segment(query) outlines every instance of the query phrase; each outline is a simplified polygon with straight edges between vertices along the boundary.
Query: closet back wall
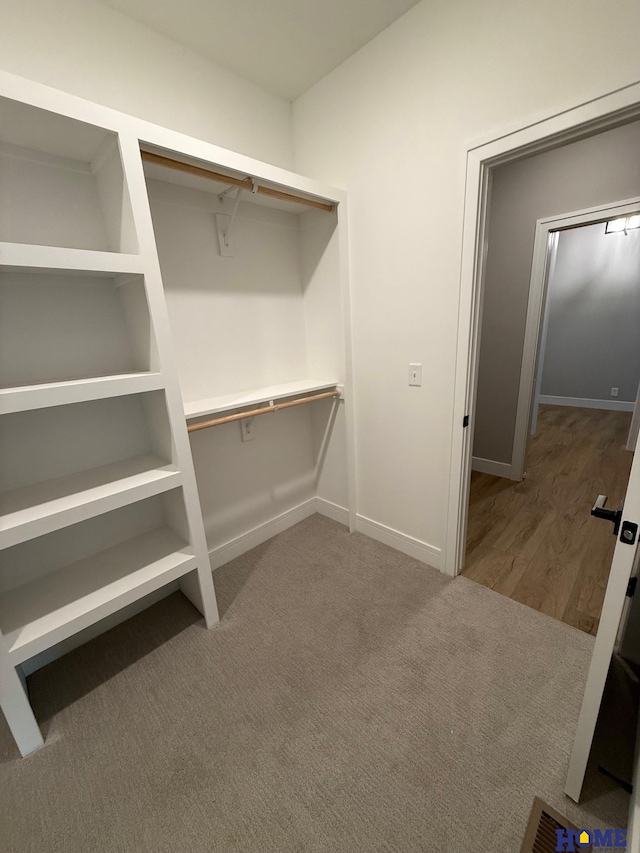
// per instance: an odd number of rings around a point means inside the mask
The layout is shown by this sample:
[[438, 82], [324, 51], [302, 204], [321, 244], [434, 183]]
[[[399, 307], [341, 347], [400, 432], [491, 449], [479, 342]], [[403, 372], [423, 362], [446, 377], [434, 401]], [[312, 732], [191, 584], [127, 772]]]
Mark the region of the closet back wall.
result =
[[[224, 227], [228, 227], [233, 198], [220, 203], [217, 194], [148, 178], [148, 190], [183, 394], [186, 402], [316, 377], [344, 381], [344, 351], [339, 284], [335, 266], [338, 253], [329, 251], [336, 226], [335, 214], [295, 212], [241, 201], [230, 234], [231, 258], [220, 255], [214, 214], [225, 210]], [[346, 505], [346, 473], [342, 416], [334, 424], [328, 461], [320, 459], [323, 438], [331, 413], [331, 403], [304, 406], [252, 419], [252, 441], [242, 441], [240, 423], [231, 423], [192, 433], [191, 442], [209, 549], [214, 550], [285, 513], [305, 505], [312, 513], [321, 466], [323, 487], [330, 501]], [[327, 310], [327, 300], [337, 305], [337, 310]]]
[[305, 346], [304, 316], [300, 292], [300, 272], [298, 259], [297, 218], [294, 214], [241, 203], [230, 236], [233, 257], [222, 257], [219, 250], [214, 213], [229, 208], [220, 206], [216, 195], [153, 180], [147, 180], [154, 226], [173, 331], [178, 340], [177, 353], [183, 396], [189, 401], [303, 378], [308, 374], [299, 357]]

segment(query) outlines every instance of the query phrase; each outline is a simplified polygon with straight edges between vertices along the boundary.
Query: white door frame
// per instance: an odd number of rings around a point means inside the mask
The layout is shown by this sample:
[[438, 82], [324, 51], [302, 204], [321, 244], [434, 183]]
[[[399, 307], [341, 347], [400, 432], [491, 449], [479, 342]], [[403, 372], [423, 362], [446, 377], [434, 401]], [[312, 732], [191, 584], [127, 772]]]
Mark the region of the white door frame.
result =
[[[475, 409], [481, 310], [483, 294], [483, 272], [486, 256], [487, 222], [490, 177], [492, 168], [608, 129], [640, 116], [640, 83], [635, 83], [576, 107], [466, 148], [466, 171], [457, 344], [449, 486], [447, 505], [447, 527], [443, 568], [448, 575], [455, 576], [460, 572], [464, 561], [474, 415]], [[463, 425], [468, 416], [471, 428], [465, 429]]]
[[640, 207], [640, 196], [580, 210], [543, 218], [537, 220], [534, 242], [533, 261], [530, 281], [528, 305], [512, 457], [512, 479], [521, 480], [524, 472], [527, 441], [529, 431], [534, 432], [539, 402], [548, 316], [547, 285], [552, 275], [557, 248], [558, 232], [572, 228], [589, 225], [637, 212]]
[[[549, 315], [549, 302], [547, 298], [547, 288], [554, 275], [557, 255], [559, 231], [547, 232], [546, 259], [541, 284], [541, 309], [543, 316], [537, 351], [534, 355], [535, 363], [533, 406], [531, 416], [529, 420], [529, 434], [534, 435], [537, 429], [537, 423], [547, 336]], [[526, 454], [526, 435], [523, 442], [518, 433], [521, 403], [523, 396], [523, 370], [521, 376], [517, 408], [514, 438], [513, 461], [520, 458], [519, 441], [523, 446], [521, 451], [522, 459], [522, 464], [518, 466], [518, 480], [522, 479], [524, 472], [524, 465]], [[526, 343], [530, 317], [533, 311], [532, 296], [537, 284], [532, 268], [527, 315], [525, 327], [525, 348], [523, 352], [523, 369], [527, 358]], [[538, 249], [540, 221], [538, 221], [534, 243], [534, 260]]]
[[630, 451], [635, 451], [640, 431], [640, 383], [639, 385], [633, 411], [632, 419], [626, 445], [626, 449]]

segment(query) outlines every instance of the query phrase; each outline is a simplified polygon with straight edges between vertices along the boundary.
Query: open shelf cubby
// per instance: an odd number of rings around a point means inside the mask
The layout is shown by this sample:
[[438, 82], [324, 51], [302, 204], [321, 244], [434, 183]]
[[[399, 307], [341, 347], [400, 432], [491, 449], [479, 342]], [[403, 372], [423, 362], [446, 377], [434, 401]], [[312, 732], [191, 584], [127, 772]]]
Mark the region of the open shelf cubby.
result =
[[145, 393], [4, 415], [0, 420], [0, 548], [5, 548], [115, 508], [124, 506], [179, 485], [180, 474], [173, 459], [173, 451], [163, 391]]
[[166, 493], [79, 523], [0, 552], [0, 627], [10, 660], [16, 666], [148, 594], [194, 570], [197, 562], [186, 535], [187, 525], [182, 490], [178, 488]]
[[0, 270], [0, 388], [4, 388], [150, 371], [156, 364], [155, 349], [142, 276], [125, 275], [115, 276], [43, 272], [39, 273], [7, 272]]
[[117, 134], [89, 124], [6, 98], [0, 98], [0, 182], [3, 189], [0, 195], [0, 241], [116, 252], [136, 253], [138, 249], [129, 197], [122, 167]]
[[[168, 309], [173, 333], [187, 417], [231, 410], [268, 399], [331, 387], [344, 381], [345, 356], [336, 208], [325, 200], [314, 199], [331, 210], [319, 210], [291, 200], [257, 194], [205, 177], [144, 160], [144, 168]], [[180, 155], [178, 160], [223, 175], [223, 165], [197, 163]], [[228, 246], [221, 246], [220, 234], [228, 234]], [[258, 184], [275, 190], [276, 186], [260, 180]], [[226, 170], [234, 179], [240, 176]]]
[[[142, 144], [143, 167], [186, 416], [192, 427], [191, 445], [207, 539], [213, 565], [221, 565], [250, 531], [271, 529], [273, 521], [312, 504], [335, 507], [343, 519], [349, 504], [347, 410], [348, 391], [346, 317], [348, 306], [343, 285], [344, 265], [340, 247], [344, 229], [336, 197], [317, 194], [318, 184], [247, 161], [247, 170], [146, 143]], [[278, 414], [248, 420], [246, 416], [270, 401], [290, 402], [341, 386], [342, 397], [277, 409]], [[240, 423], [222, 420], [225, 414], [243, 415]], [[218, 415], [222, 423], [203, 426]]]

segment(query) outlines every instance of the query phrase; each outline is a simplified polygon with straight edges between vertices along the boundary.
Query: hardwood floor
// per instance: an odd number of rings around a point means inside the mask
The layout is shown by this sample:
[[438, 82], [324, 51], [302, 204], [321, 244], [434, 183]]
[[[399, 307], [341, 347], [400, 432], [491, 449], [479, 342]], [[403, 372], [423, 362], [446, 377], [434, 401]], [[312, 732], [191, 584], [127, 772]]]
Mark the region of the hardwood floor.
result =
[[531, 438], [528, 447], [525, 479], [520, 483], [477, 472], [472, 473], [466, 560], [462, 575], [593, 635], [597, 630], [615, 542], [610, 523], [590, 516], [590, 510], [598, 493], [608, 494], [608, 507], [616, 508], [624, 496], [633, 456], [625, 447], [632, 414], [612, 411], [554, 406], [541, 406], [537, 434]]

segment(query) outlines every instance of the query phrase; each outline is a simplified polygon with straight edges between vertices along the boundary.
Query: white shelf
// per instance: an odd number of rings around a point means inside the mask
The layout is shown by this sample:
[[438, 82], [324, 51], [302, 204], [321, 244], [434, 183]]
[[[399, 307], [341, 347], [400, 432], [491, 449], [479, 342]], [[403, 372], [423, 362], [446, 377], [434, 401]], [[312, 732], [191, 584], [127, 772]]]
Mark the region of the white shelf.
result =
[[120, 374], [101, 377], [7, 388], [0, 389], [0, 414], [31, 410], [145, 392], [164, 388], [164, 378], [161, 373], [149, 372], [139, 373]]
[[271, 400], [283, 399], [292, 396], [334, 389], [338, 384], [337, 380], [322, 381], [316, 380], [300, 380], [293, 382], [260, 388], [252, 390], [190, 402], [185, 402], [185, 415], [188, 420], [203, 416], [261, 404]]
[[0, 550], [36, 537], [166, 491], [181, 484], [181, 475], [177, 468], [154, 455], [147, 454], [24, 487], [0, 495]]
[[0, 625], [11, 663], [17, 665], [138, 599], [195, 569], [197, 564], [193, 549], [168, 528], [159, 528], [0, 595]]
[[0, 242], [0, 269], [7, 271], [34, 272], [60, 271], [114, 275], [124, 273], [143, 273], [145, 269], [141, 255], [36, 245], [21, 243]]

